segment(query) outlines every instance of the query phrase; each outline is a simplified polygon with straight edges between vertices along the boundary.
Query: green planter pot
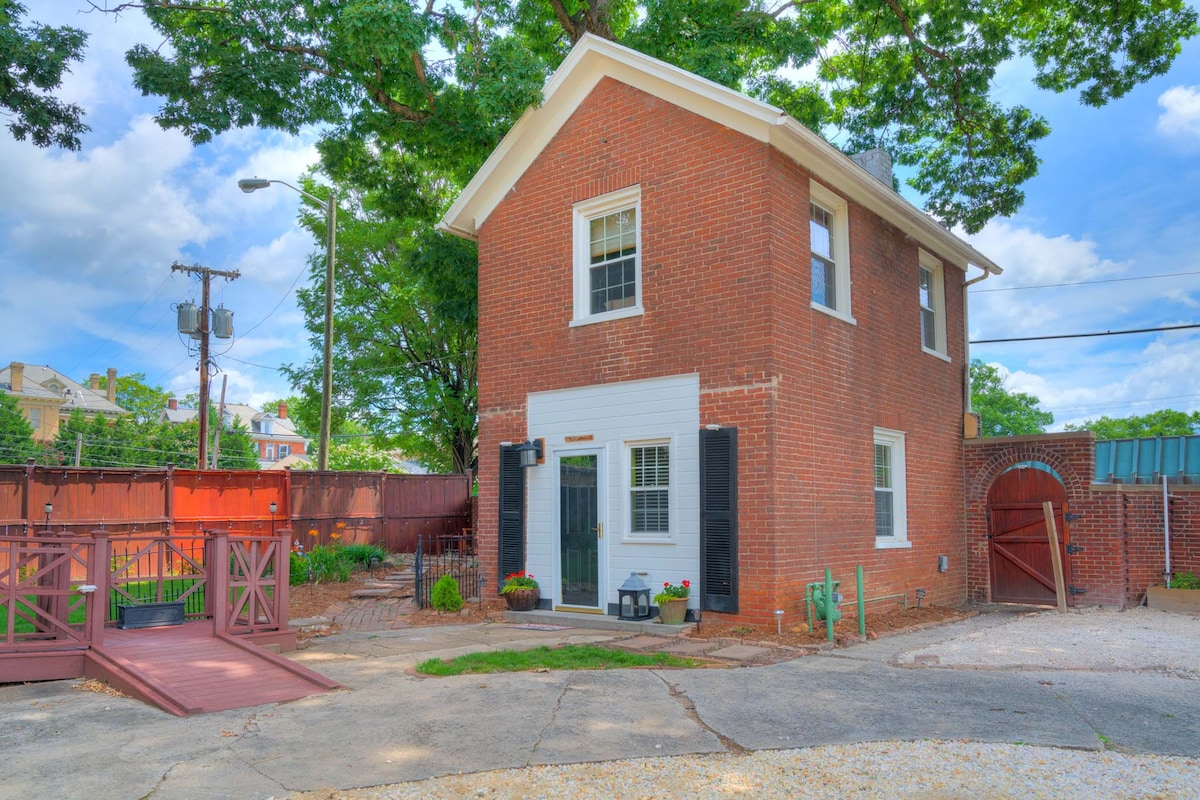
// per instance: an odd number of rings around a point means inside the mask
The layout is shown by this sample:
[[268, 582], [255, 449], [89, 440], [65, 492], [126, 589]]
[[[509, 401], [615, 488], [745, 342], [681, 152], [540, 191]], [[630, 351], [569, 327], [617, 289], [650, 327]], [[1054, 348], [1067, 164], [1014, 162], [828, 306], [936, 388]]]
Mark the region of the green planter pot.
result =
[[683, 624], [686, 616], [688, 602], [687, 598], [678, 598], [664, 601], [658, 605], [660, 619], [663, 624], [674, 625], [679, 625]]
[[530, 588], [528, 589], [517, 589], [503, 594], [510, 611], [521, 611], [525, 612], [534, 610], [540, 598], [540, 588]]

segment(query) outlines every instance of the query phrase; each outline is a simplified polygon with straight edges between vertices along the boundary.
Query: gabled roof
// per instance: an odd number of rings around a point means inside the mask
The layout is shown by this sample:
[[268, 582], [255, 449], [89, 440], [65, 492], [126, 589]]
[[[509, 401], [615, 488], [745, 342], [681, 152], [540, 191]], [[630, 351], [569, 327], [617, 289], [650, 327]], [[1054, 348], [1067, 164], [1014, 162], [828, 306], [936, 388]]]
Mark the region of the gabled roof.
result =
[[[227, 403], [224, 408], [225, 424], [230, 425], [238, 418], [254, 438], [289, 441], [307, 441], [296, 430], [291, 418], [281, 418], [272, 413], [259, 411], [248, 405], [233, 403]], [[168, 408], [163, 411], [162, 419], [171, 424], [180, 424], [195, 420], [198, 414], [198, 409]], [[270, 421], [273, 433], [262, 433], [263, 421]]]
[[484, 222], [596, 85], [607, 76], [765, 143], [796, 161], [848, 199], [872, 211], [963, 269], [970, 263], [995, 274], [1002, 271], [999, 266], [892, 190], [850, 159], [780, 109], [613, 42], [586, 33], [544, 86], [542, 106], [528, 109], [507, 134], [437, 225], [439, 229], [475, 241]]
[[[107, 399], [106, 395], [93, 390], [77, 382], [48, 366], [23, 364], [22, 392], [11, 391], [11, 366], [0, 368], [0, 385], [4, 385], [9, 393], [15, 396], [43, 399], [55, 399], [59, 401], [61, 411], [68, 413], [77, 408], [88, 414], [99, 413], [112, 416], [128, 413], [123, 409]], [[57, 391], [49, 388], [53, 386], [59, 387]]]

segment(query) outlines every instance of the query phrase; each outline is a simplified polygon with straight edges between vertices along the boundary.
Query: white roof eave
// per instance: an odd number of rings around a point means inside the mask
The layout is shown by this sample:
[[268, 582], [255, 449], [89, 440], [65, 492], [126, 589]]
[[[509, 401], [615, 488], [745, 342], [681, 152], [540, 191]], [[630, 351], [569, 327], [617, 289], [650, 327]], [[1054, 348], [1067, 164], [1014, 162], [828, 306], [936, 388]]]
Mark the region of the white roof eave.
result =
[[996, 275], [1002, 271], [999, 266], [888, 187], [819, 136], [777, 108], [623, 46], [588, 34], [584, 36], [545, 85], [541, 107], [527, 109], [437, 224], [436, 229], [475, 241], [481, 226], [596, 85], [608, 76], [774, 147], [829, 184], [832, 189], [868, 209], [964, 270], [971, 264]]

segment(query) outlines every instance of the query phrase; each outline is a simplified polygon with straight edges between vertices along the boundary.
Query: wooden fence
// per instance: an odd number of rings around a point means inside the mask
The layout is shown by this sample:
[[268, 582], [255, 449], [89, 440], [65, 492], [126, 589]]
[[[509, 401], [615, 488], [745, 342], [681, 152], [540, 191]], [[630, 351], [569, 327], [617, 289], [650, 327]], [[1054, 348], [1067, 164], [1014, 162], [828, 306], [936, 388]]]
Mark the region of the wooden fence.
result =
[[394, 552], [415, 552], [418, 537], [458, 534], [471, 525], [471, 478], [467, 475], [395, 475], [375, 473], [260, 471], [205, 471], [173, 469], [116, 470], [111, 469], [28, 466], [0, 466], [0, 536], [23, 536], [50, 531], [60, 536], [86, 536], [98, 528], [113, 534], [147, 533], [168, 536], [198, 536], [202, 530], [226, 530], [237, 536], [272, 535], [277, 529], [290, 528], [306, 549], [335, 540], [378, 544]]

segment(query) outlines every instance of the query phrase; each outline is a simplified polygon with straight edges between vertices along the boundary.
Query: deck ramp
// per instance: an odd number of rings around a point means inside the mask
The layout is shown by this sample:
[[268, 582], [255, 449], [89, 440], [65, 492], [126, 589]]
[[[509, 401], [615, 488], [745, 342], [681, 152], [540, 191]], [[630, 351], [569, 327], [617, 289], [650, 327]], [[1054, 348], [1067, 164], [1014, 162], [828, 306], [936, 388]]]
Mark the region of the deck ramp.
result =
[[87, 653], [86, 676], [108, 682], [113, 687], [179, 716], [228, 710], [270, 703], [286, 702], [340, 688], [336, 682], [270, 651], [227, 635], [214, 635], [210, 621], [182, 625], [132, 630], [106, 630], [103, 643]]

